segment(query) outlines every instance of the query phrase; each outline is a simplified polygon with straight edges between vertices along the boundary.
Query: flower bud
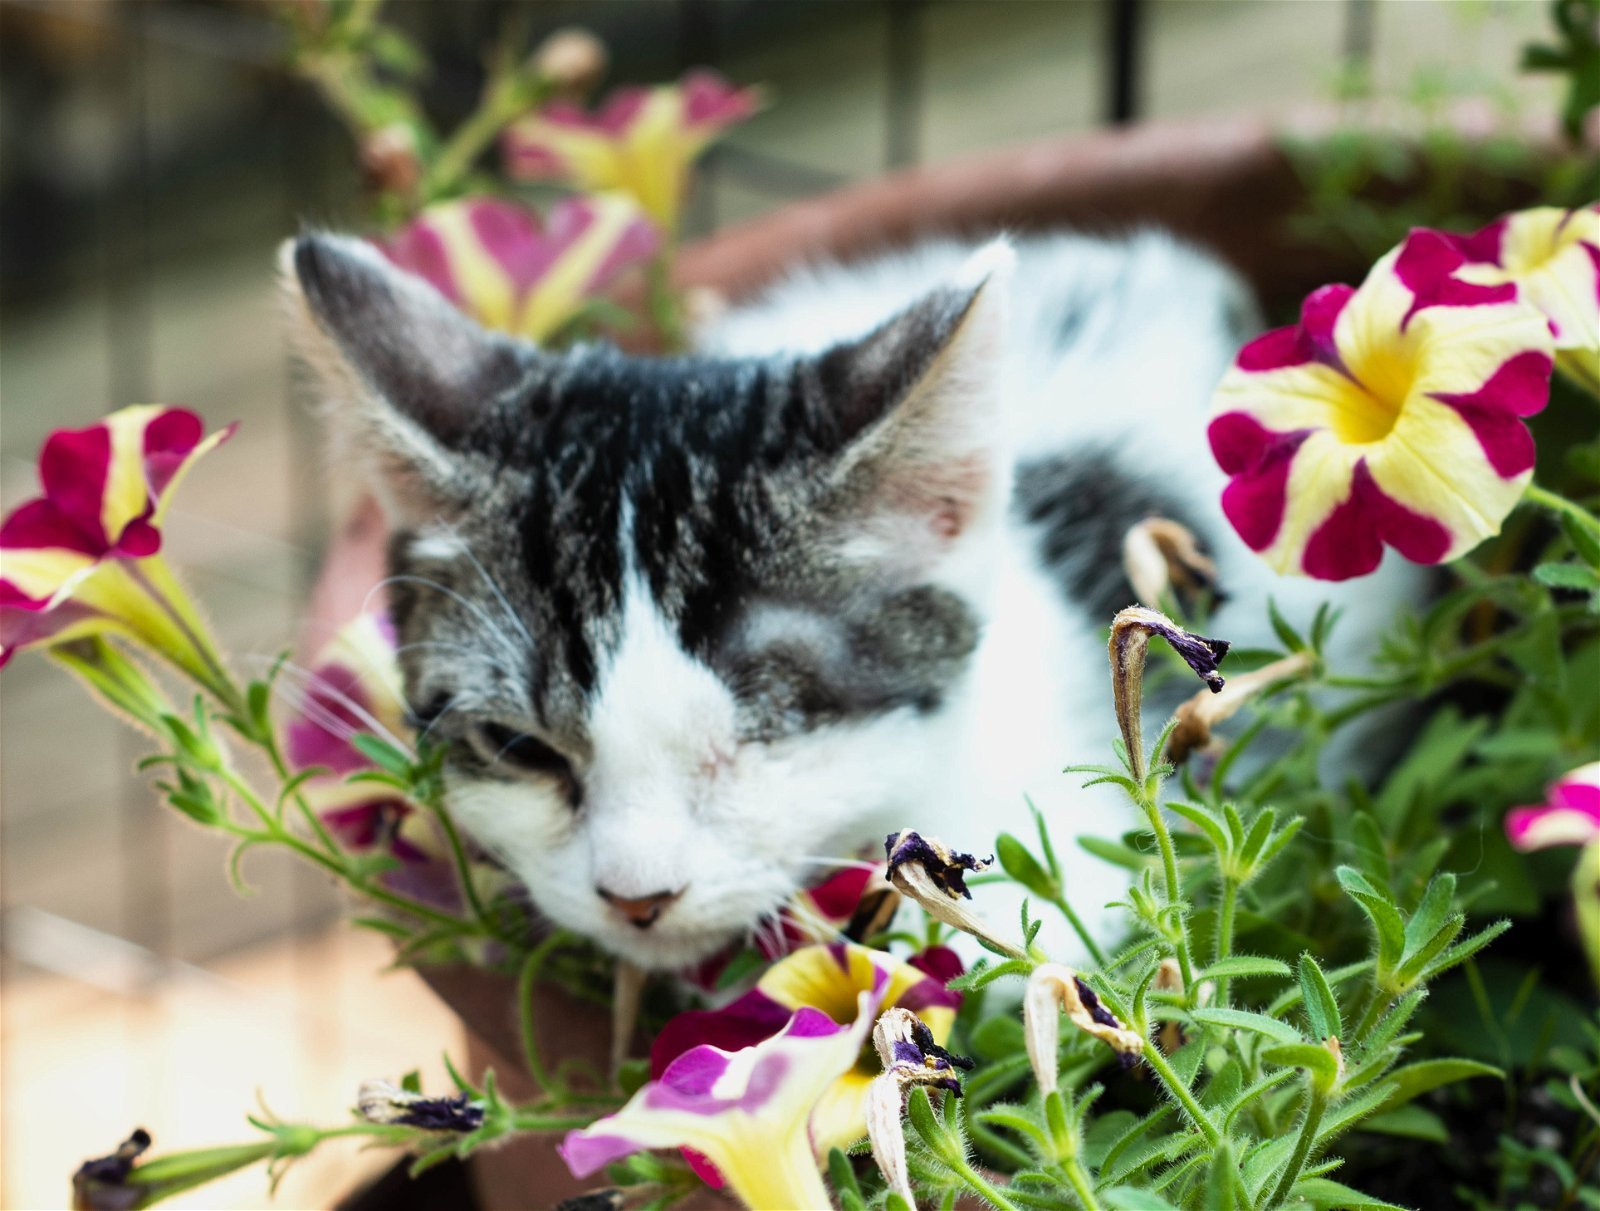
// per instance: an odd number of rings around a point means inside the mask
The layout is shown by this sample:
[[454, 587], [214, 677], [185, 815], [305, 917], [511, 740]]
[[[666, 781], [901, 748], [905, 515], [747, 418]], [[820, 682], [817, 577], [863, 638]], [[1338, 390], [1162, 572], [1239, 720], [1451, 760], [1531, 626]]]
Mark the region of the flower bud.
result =
[[390, 193], [409, 198], [414, 195], [421, 180], [421, 168], [415, 131], [409, 124], [397, 122], [374, 130], [364, 137], [359, 148], [360, 165], [364, 186], [372, 193]]
[[1300, 651], [1266, 665], [1250, 673], [1234, 676], [1221, 691], [1200, 691], [1180, 705], [1175, 712], [1178, 723], [1167, 740], [1166, 759], [1180, 765], [1194, 752], [1211, 745], [1213, 727], [1232, 716], [1271, 685], [1310, 674], [1316, 661], [1310, 651]]
[[1210, 639], [1190, 633], [1159, 612], [1142, 606], [1121, 610], [1112, 621], [1109, 644], [1115, 712], [1126, 748], [1130, 769], [1136, 782], [1143, 783], [1146, 773], [1140, 724], [1143, 673], [1149, 640], [1152, 634], [1163, 637], [1208, 685], [1212, 693], [1220, 692], [1226, 683], [1216, 668], [1231, 646], [1228, 641]]
[[384, 1079], [370, 1079], [363, 1082], [358, 1091], [357, 1108], [361, 1117], [372, 1123], [404, 1125], [432, 1131], [468, 1133], [482, 1125], [484, 1114], [482, 1106], [470, 1103], [465, 1094], [447, 1098], [431, 1098], [401, 1088]]
[[596, 86], [608, 68], [608, 55], [604, 43], [590, 31], [579, 27], [564, 27], [553, 32], [534, 51], [533, 66], [554, 91], [565, 96], [582, 98]]

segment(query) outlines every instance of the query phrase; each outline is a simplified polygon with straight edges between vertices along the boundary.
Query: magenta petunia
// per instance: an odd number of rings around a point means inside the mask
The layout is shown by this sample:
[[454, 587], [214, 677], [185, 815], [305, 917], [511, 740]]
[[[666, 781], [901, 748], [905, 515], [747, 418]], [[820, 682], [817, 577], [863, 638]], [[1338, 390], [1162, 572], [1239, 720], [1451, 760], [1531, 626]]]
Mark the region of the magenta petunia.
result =
[[1478, 281], [1463, 275], [1468, 258], [1455, 241], [1436, 232], [1418, 231], [1376, 264], [1360, 288], [1327, 285], [1306, 298], [1298, 324], [1266, 333], [1244, 347], [1217, 389], [1209, 437], [1216, 461], [1231, 478], [1220, 499], [1225, 515], [1244, 542], [1279, 571], [1341, 581], [1376, 569], [1386, 545], [1417, 563], [1432, 564], [1457, 557], [1497, 532], [1531, 478], [1535, 449], [1524, 420], [1546, 404], [1553, 349], [1549, 326], [1511, 281]]

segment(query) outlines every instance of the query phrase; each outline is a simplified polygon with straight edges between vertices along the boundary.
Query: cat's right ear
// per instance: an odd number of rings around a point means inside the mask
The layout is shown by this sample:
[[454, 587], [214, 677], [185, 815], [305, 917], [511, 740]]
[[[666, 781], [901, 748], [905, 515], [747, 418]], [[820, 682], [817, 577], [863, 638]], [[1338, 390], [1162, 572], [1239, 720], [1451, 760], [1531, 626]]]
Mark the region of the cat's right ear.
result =
[[415, 525], [452, 512], [476, 491], [470, 458], [460, 448], [477, 415], [524, 380], [534, 355], [530, 349], [478, 326], [423, 280], [393, 266], [368, 242], [346, 237], [314, 234], [284, 243], [279, 261], [295, 350], [312, 373], [338, 456], [363, 464], [373, 490], [396, 525]]

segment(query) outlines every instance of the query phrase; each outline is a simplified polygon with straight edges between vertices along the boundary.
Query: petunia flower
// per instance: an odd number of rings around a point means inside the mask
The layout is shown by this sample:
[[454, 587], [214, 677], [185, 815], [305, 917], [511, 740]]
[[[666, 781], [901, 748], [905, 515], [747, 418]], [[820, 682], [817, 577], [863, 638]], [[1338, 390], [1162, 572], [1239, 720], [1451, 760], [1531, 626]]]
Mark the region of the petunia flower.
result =
[[409, 736], [392, 624], [384, 613], [363, 613], [341, 628], [303, 674], [286, 665], [279, 676], [297, 681], [294, 710], [285, 727], [285, 754], [296, 771], [317, 767], [327, 772], [310, 776], [298, 790], [338, 841], [354, 852], [385, 852], [396, 864], [380, 877], [389, 889], [452, 912], [461, 908], [461, 897], [448, 849], [434, 821], [390, 785], [372, 781], [350, 781], [350, 777], [376, 767], [354, 744], [355, 737], [368, 733], [403, 748]]
[[872, 1080], [866, 1099], [866, 1117], [868, 1136], [874, 1160], [892, 1190], [915, 1207], [907, 1169], [903, 1117], [906, 1091], [917, 1087], [936, 1088], [960, 1097], [962, 1088], [956, 1071], [969, 1070], [975, 1065], [969, 1058], [953, 1055], [937, 1044], [925, 1023], [910, 1011], [898, 1007], [885, 1010], [874, 1027], [872, 1039], [884, 1071]]
[[486, 327], [537, 341], [550, 337], [628, 268], [646, 261], [656, 250], [660, 237], [632, 200], [618, 193], [563, 200], [555, 205], [542, 229], [536, 214], [510, 202], [488, 197], [460, 198], [426, 208], [405, 228], [378, 246], [394, 264], [427, 280], [455, 304]]
[[1461, 276], [1467, 259], [1446, 237], [1421, 229], [1376, 264], [1360, 287], [1324, 286], [1305, 299], [1299, 324], [1267, 333], [1244, 347], [1217, 389], [1209, 439], [1216, 461], [1232, 477], [1222, 496], [1223, 511], [1242, 539], [1277, 571], [1339, 581], [1372, 572], [1387, 544], [1414, 562], [1432, 564], [1457, 557], [1496, 533], [1531, 479], [1535, 446], [1522, 419], [1544, 408], [1554, 348], [1548, 323], [1510, 281], [1484, 285]]
[[588, 191], [619, 190], [634, 198], [666, 233], [675, 233], [690, 166], [703, 150], [729, 126], [750, 117], [761, 105], [757, 89], [737, 89], [715, 72], [699, 71], [686, 75], [679, 83], [651, 88], [625, 88], [613, 92], [599, 111], [592, 114], [566, 100], [556, 100], [510, 125], [503, 139], [506, 174], [516, 180], [564, 180]]
[[1465, 261], [1456, 275], [1464, 281], [1489, 285], [1515, 283], [1522, 297], [1545, 316], [1553, 334], [1557, 366], [1591, 393], [1600, 397], [1600, 202], [1574, 210], [1543, 206], [1508, 214], [1469, 236], [1440, 235]]
[[574, 1175], [581, 1178], [628, 1154], [644, 1149], [675, 1147], [689, 1148], [713, 1162], [733, 1193], [750, 1208], [823, 1208], [832, 1206], [815, 1159], [825, 1134], [816, 1127], [816, 1115], [840, 1076], [855, 1067], [878, 1008], [878, 993], [862, 991], [843, 1025], [821, 1010], [808, 1007], [797, 1009], [780, 1031], [751, 1046], [731, 1051], [703, 1044], [681, 1054], [617, 1112], [567, 1136], [559, 1151]]
[[0, 525], [0, 668], [20, 649], [58, 644], [91, 635], [110, 634], [129, 639], [163, 656], [232, 706], [236, 693], [201, 619], [161, 557], [163, 519], [178, 483], [199, 458], [230, 436], [233, 425], [208, 435], [198, 415], [182, 409], [144, 404], [123, 409], [84, 429], [54, 431], [45, 442], [38, 461], [42, 495], [20, 504]]
[[992, 925], [964, 904], [972, 896], [965, 884], [965, 873], [987, 870], [992, 860], [980, 860], [969, 854], [953, 851], [936, 839], [925, 838], [913, 830], [905, 829], [886, 837], [885, 849], [888, 860], [886, 878], [903, 894], [936, 919], [978, 939], [991, 949], [1018, 958], [1025, 957], [1024, 951], [998, 934]]
[[1030, 974], [1024, 994], [1024, 1037], [1027, 1052], [1040, 1090], [1044, 1094], [1056, 1088], [1058, 1073], [1059, 1019], [1063, 1009], [1072, 1025], [1111, 1046], [1125, 1068], [1131, 1066], [1143, 1052], [1145, 1041], [1138, 1033], [1130, 1030], [1105, 1008], [1091, 988], [1071, 969], [1058, 964], [1042, 964]]
[[1525, 851], [1555, 846], [1581, 846], [1572, 879], [1572, 896], [1578, 919], [1578, 931], [1585, 947], [1596, 982], [1600, 984], [1600, 762], [1593, 762], [1568, 772], [1547, 788], [1546, 804], [1514, 808], [1508, 815], [1504, 826], [1512, 846]]
[[1131, 606], [1117, 612], [1110, 627], [1108, 653], [1112, 676], [1114, 708], [1134, 779], [1142, 783], [1147, 772], [1141, 730], [1142, 684], [1150, 637], [1159, 636], [1180, 655], [1214, 695], [1220, 693], [1226, 683], [1218, 668], [1231, 646], [1230, 641], [1206, 638], [1189, 632], [1158, 611], [1141, 606]]
[[[870, 993], [875, 1006], [902, 1008], [919, 1016], [936, 1044], [948, 1038], [961, 997], [945, 985], [962, 970], [959, 959], [947, 948], [933, 947], [910, 961], [848, 942], [808, 946], [773, 964], [751, 990], [722, 1009], [687, 1011], [669, 1020], [655, 1039], [651, 1053], [652, 1071], [658, 1076], [693, 1046], [707, 1044], [734, 1049], [752, 1045], [775, 1034], [798, 1008], [816, 1008], [843, 1025], [852, 1023], [862, 996]], [[821, 1097], [811, 1123], [819, 1149], [850, 1146], [865, 1134], [865, 1098], [877, 1066], [863, 1061], [842, 1072]], [[696, 1169], [714, 1185], [715, 1177], [697, 1164]]]

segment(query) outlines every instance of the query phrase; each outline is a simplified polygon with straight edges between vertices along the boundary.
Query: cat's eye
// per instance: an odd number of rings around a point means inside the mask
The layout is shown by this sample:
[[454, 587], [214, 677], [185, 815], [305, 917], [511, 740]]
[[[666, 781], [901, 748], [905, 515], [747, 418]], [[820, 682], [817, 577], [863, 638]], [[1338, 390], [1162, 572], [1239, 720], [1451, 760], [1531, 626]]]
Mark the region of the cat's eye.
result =
[[521, 773], [545, 776], [560, 780], [568, 797], [576, 804], [580, 794], [578, 781], [570, 761], [558, 751], [540, 739], [512, 726], [493, 721], [477, 724], [473, 734], [473, 743], [482, 758], [491, 765], [509, 766]]

